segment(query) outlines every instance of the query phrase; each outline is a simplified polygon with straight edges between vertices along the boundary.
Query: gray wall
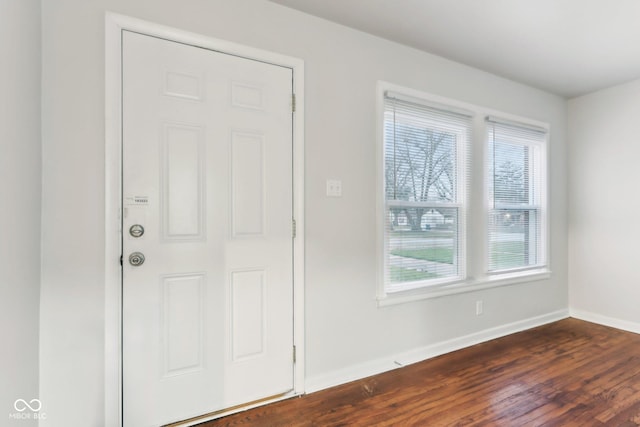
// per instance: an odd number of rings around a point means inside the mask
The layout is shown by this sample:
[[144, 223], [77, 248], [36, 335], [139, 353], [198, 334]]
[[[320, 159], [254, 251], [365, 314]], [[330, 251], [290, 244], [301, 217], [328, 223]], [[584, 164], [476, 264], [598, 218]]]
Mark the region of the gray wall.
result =
[[[104, 107], [104, 14], [107, 10], [218, 38], [305, 59], [306, 105], [306, 314], [307, 377], [310, 383], [323, 384], [351, 369], [388, 357], [561, 310], [567, 307], [566, 106], [564, 99], [446, 60], [260, 0], [44, 0], [43, 5], [43, 248], [41, 333], [41, 396], [48, 406], [47, 426], [100, 426], [104, 418], [105, 315], [104, 239]], [[375, 86], [378, 79], [551, 123], [551, 256], [553, 276], [548, 280], [380, 308], [376, 306], [375, 143], [376, 133]], [[343, 182], [343, 198], [324, 197], [326, 178], [340, 178]], [[484, 299], [484, 316], [475, 317], [475, 299]]]
[[570, 166], [570, 260], [570, 298], [572, 314], [579, 317], [640, 333], [640, 311], [637, 306], [640, 298], [638, 259], [640, 235], [640, 199], [638, 195], [638, 184], [640, 177], [637, 161], [640, 157], [640, 79], [632, 82], [569, 100]]
[[0, 424], [25, 426], [36, 425], [35, 421], [21, 420], [17, 421], [8, 417], [10, 413], [15, 413], [14, 402], [18, 399], [29, 401], [38, 397], [38, 348], [40, 269], [40, 207], [41, 185], [40, 102], [40, 0], [1, 0], [0, 5], [0, 46], [2, 94], [0, 100], [0, 298], [2, 305], [0, 312], [0, 407]]

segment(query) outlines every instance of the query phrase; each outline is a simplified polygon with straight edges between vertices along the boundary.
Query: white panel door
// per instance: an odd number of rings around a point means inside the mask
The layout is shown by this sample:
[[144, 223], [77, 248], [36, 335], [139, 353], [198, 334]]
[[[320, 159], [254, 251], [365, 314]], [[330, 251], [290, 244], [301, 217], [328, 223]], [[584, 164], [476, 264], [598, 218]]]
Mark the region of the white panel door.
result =
[[123, 220], [123, 402], [125, 427], [155, 426], [193, 417], [289, 392], [293, 387], [292, 121], [292, 69], [125, 31], [123, 35]]

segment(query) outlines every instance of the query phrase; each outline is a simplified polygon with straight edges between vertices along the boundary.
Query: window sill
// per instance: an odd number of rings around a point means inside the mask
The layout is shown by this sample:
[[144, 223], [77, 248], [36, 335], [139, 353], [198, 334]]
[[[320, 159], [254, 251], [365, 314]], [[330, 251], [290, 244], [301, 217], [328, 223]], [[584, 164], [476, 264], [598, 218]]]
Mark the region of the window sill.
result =
[[507, 273], [485, 277], [480, 280], [468, 280], [440, 286], [435, 286], [403, 291], [390, 292], [377, 297], [378, 307], [388, 306], [415, 301], [471, 292], [498, 287], [543, 280], [547, 279], [551, 277], [551, 270], [544, 268], [525, 272]]

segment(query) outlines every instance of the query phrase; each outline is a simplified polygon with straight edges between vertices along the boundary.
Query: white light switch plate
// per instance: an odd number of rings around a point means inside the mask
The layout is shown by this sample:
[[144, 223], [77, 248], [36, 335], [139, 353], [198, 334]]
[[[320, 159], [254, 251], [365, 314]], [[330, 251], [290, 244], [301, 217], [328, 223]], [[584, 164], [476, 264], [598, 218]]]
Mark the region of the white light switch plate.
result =
[[326, 181], [326, 193], [327, 197], [341, 197], [342, 195], [342, 184], [341, 180], [330, 179]]

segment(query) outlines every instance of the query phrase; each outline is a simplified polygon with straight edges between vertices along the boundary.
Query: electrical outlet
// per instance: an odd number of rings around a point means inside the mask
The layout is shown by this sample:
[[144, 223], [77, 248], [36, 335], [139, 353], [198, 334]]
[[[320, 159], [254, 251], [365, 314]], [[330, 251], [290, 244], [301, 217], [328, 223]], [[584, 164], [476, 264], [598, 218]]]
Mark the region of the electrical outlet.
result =
[[483, 314], [483, 302], [482, 300], [478, 300], [477, 302], [476, 300], [476, 315], [478, 315], [478, 316]]

